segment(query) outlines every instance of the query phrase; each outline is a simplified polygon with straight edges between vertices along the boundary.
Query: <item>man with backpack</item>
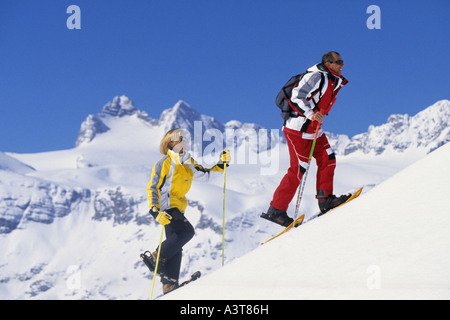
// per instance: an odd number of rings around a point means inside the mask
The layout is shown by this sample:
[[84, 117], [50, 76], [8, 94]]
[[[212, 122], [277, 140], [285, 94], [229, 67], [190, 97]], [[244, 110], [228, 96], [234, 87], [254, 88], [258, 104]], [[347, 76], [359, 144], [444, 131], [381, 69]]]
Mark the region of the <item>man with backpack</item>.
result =
[[336, 163], [335, 155], [330, 146], [326, 136], [320, 126], [336, 100], [336, 96], [341, 87], [349, 83], [342, 75], [342, 70], [344, 63], [339, 53], [331, 51], [323, 55], [321, 63], [315, 65], [302, 74], [292, 77], [281, 90], [277, 97], [276, 102], [282, 111], [281, 115], [284, 120], [283, 131], [286, 138], [290, 156], [290, 167], [275, 191], [267, 213], [262, 217], [286, 227], [294, 221], [286, 212], [293, 197], [308, 166], [309, 158], [315, 136], [316, 137], [315, 146], [312, 154], [318, 166], [316, 187], [318, 203], [322, 214], [346, 201], [350, 195], [344, 195], [337, 197], [333, 194], [333, 180]]

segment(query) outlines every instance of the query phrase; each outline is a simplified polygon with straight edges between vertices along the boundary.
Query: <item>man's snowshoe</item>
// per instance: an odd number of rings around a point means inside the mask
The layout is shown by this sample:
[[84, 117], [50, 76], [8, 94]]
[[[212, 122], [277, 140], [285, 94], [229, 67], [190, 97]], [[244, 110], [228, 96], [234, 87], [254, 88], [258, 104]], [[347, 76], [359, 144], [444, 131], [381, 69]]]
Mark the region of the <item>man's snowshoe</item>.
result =
[[332, 194], [326, 196], [324, 190], [319, 190], [317, 195], [316, 197], [318, 200], [319, 207], [321, 212], [319, 216], [324, 214], [330, 210], [342, 204], [348, 200], [351, 196], [351, 194], [342, 195], [338, 197]]
[[282, 226], [287, 227], [293, 222], [293, 219], [288, 216], [286, 212], [275, 208], [271, 206], [270, 206], [267, 212], [268, 213], [263, 213], [262, 212], [261, 217], [270, 221], [278, 224]]

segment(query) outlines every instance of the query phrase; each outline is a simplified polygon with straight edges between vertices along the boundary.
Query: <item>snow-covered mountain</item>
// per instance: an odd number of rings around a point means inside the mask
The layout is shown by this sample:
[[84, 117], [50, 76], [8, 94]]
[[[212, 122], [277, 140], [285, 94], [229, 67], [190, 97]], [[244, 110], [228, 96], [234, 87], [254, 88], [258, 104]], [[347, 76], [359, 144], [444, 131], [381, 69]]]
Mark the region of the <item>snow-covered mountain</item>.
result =
[[[217, 152], [227, 145], [232, 151], [232, 163], [227, 175], [226, 240], [226, 263], [256, 248], [260, 242], [279, 231], [279, 227], [259, 218], [260, 212], [266, 210], [272, 194], [288, 167], [288, 151], [277, 130], [267, 130], [256, 124], [242, 123], [236, 120], [222, 124], [211, 117], [199, 113], [182, 100], [152, 119], [145, 111], [137, 109], [128, 97], [120, 96], [107, 103], [99, 114], [88, 116], [82, 124], [73, 149], [32, 154], [0, 154], [0, 250], [3, 254], [0, 263], [0, 298], [49, 298], [144, 299], [148, 297], [150, 275], [138, 257], [140, 252], [154, 249], [159, 241], [160, 227], [148, 214], [146, 188], [153, 164], [160, 158], [159, 142], [166, 130], [176, 127], [183, 127], [191, 133], [193, 154], [199, 162], [214, 163], [218, 158]], [[371, 128], [368, 133], [349, 138], [345, 136], [331, 136], [330, 141], [341, 156], [338, 161], [335, 182], [335, 194], [343, 193], [363, 184], [368, 190], [449, 140], [448, 118], [450, 102], [444, 99], [413, 117], [404, 116], [394, 123], [393, 118], [384, 125]], [[205, 275], [221, 267], [223, 175], [216, 174], [206, 183], [194, 183], [188, 195], [189, 203], [186, 215], [196, 229], [196, 236], [186, 245], [182, 268], [182, 277], [200, 268]], [[307, 182], [302, 208], [309, 218], [318, 209], [314, 197], [315, 181], [311, 177]], [[433, 130], [424, 129], [426, 123], [433, 124]], [[393, 133], [400, 138], [393, 139]]]
[[128, 116], [134, 116], [152, 125], [157, 125], [159, 121], [149, 118], [147, 112], [136, 109], [133, 102], [126, 96], [123, 95], [114, 97], [113, 100], [104, 105], [102, 112], [96, 115], [89, 115], [82, 124], [75, 145], [77, 147], [83, 144], [88, 143], [94, 139], [96, 135], [107, 132], [110, 128], [104, 123], [110, 118], [120, 118]]
[[18, 173], [21, 174], [25, 174], [35, 170], [31, 167], [21, 162], [14, 158], [9, 156], [2, 152], [0, 152], [0, 170]]
[[200, 121], [203, 129], [216, 129], [222, 131], [224, 130], [225, 126], [216, 120], [212, 117], [198, 113], [196, 110], [192, 109], [190, 105], [184, 101], [180, 100], [171, 108], [164, 110], [161, 115], [159, 120], [162, 128], [165, 132], [171, 129], [176, 128], [183, 128], [188, 131], [192, 134], [194, 133], [194, 121]]
[[245, 140], [245, 139], [258, 142], [251, 145], [252, 151], [258, 152], [267, 150], [272, 148], [284, 139], [278, 135], [278, 129], [273, 132], [253, 123], [245, 123], [235, 120], [230, 121], [225, 124], [220, 123], [212, 117], [201, 114], [195, 110], [187, 103], [181, 100], [177, 102], [174, 106], [163, 111], [158, 119], [149, 118], [148, 114], [145, 111], [137, 110], [131, 100], [125, 96], [116, 96], [112, 101], [107, 103], [103, 108], [102, 112], [96, 115], [89, 115], [86, 120], [82, 123], [75, 146], [79, 146], [90, 142], [99, 134], [105, 133], [110, 129], [107, 124], [111, 119], [124, 118], [128, 116], [132, 116], [140, 119], [142, 123], [158, 128], [158, 132], [164, 133], [173, 128], [182, 128], [190, 134], [192, 146], [191, 150], [201, 155], [209, 143], [209, 141], [213, 141], [216, 147], [224, 148], [228, 146], [240, 146]]
[[379, 154], [391, 150], [403, 152], [409, 149], [420, 149], [427, 153], [432, 151], [450, 141], [450, 100], [441, 100], [417, 114], [413, 116], [396, 114], [390, 116], [385, 124], [378, 126], [369, 126], [368, 132], [356, 135], [350, 139], [346, 136], [335, 136], [333, 140], [332, 146], [338, 154], [347, 155], [356, 152]]

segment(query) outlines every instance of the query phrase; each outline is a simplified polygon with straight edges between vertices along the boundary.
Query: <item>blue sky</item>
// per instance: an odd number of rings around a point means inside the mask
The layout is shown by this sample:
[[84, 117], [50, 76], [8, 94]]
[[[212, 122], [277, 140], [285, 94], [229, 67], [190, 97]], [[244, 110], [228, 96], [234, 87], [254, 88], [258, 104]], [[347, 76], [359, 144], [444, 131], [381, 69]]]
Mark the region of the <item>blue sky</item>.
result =
[[[449, 74], [450, 30], [450, 0], [412, 0], [379, 1], [375, 0], [306, 1], [292, 0], [89, 0], [2, 0], [0, 6], [0, 151], [27, 153], [73, 148], [81, 124], [89, 114], [99, 113], [104, 105], [115, 96], [125, 94], [133, 100], [137, 108], [147, 111], [150, 117], [158, 118], [163, 110], [172, 106], [181, 98], [199, 112], [212, 116], [224, 123], [231, 120], [257, 123], [269, 129], [281, 129], [282, 120], [273, 100], [280, 88], [290, 77], [319, 62], [323, 53], [332, 50], [340, 52], [345, 62], [343, 73], [350, 83], [339, 92], [338, 100], [323, 124], [325, 130], [350, 136], [367, 131], [368, 126], [383, 124], [390, 114], [405, 113], [413, 115], [437, 101], [450, 98]], [[66, 25], [68, 5], [77, 4], [81, 10], [81, 30], [69, 30]], [[365, 10], [373, 3], [381, 8], [381, 29], [367, 29], [366, 22], [370, 15]]]

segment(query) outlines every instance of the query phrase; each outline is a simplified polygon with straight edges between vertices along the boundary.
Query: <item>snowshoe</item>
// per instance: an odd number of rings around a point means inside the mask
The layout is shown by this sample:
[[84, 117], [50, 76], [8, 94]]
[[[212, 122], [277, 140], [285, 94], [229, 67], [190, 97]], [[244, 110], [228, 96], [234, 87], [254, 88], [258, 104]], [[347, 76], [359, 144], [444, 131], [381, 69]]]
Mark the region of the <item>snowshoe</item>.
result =
[[191, 282], [196, 280], [201, 277], [201, 272], [199, 271], [195, 271], [197, 272], [193, 273], [189, 279], [183, 282], [178, 286], [181, 287], [182, 287], [190, 283]]
[[[155, 271], [157, 257], [157, 253], [156, 251], [152, 253], [149, 251], [145, 251], [144, 253], [140, 254], [140, 257], [152, 273]], [[157, 273], [159, 274], [163, 274], [164, 267], [165, 263], [165, 259], [164, 259], [160, 257], [158, 267]]]
[[279, 210], [271, 206], [270, 206], [267, 212], [268, 213], [263, 213], [262, 212], [261, 217], [270, 221], [278, 224], [282, 226], [287, 227], [293, 222], [293, 219], [289, 217], [285, 211]]
[[321, 212], [319, 216], [324, 214], [330, 210], [342, 204], [348, 200], [351, 196], [351, 194], [343, 195], [336, 197], [335, 195], [331, 194], [328, 196], [326, 196], [324, 190], [319, 190], [317, 195], [316, 197], [318, 200], [319, 207]]
[[175, 290], [179, 287], [178, 283], [163, 283], [162, 288], [163, 294], [165, 295]]
[[180, 284], [179, 285], [177, 280], [170, 278], [166, 276], [163, 276], [163, 293], [164, 295], [188, 284], [191, 282], [196, 280], [201, 277], [201, 271], [197, 271], [191, 275], [189, 279]]

